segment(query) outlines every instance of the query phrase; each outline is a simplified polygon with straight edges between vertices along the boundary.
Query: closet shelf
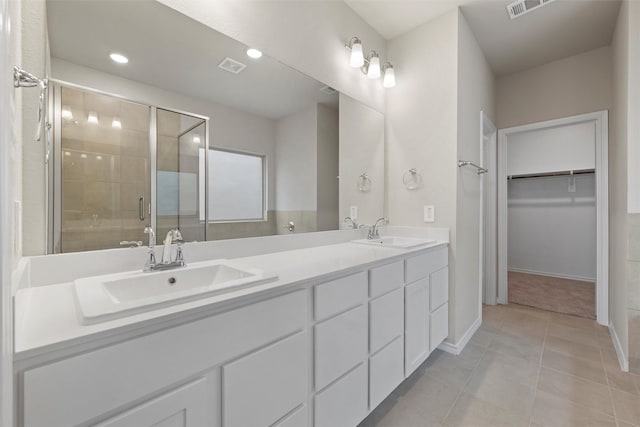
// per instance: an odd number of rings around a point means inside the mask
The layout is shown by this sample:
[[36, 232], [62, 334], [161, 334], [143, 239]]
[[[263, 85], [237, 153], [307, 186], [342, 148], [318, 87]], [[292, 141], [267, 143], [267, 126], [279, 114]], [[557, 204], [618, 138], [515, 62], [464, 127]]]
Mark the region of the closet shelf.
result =
[[546, 173], [523, 174], [517, 175], [508, 175], [509, 180], [515, 179], [534, 178], [540, 177], [563, 176], [568, 176], [584, 174], [588, 174], [595, 173], [595, 169], [591, 169], [571, 170], [550, 172]]

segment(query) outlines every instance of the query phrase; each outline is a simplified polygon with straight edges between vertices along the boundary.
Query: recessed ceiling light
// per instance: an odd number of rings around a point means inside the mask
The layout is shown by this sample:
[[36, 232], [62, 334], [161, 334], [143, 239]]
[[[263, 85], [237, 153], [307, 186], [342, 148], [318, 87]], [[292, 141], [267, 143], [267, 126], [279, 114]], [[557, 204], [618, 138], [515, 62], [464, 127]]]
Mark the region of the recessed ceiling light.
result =
[[112, 127], [114, 128], [121, 129], [122, 127], [121, 121], [119, 117], [115, 116], [114, 115], [112, 122]]
[[246, 54], [250, 57], [254, 59], [257, 59], [261, 57], [262, 56], [262, 52], [261, 51], [254, 48], [249, 48], [248, 50], [247, 48]]
[[119, 53], [115, 53], [115, 52], [110, 54], [110, 58], [115, 62], [121, 64], [125, 64], [129, 62], [128, 58], [125, 56]]
[[73, 114], [69, 106], [63, 104], [61, 112], [61, 117], [66, 120], [72, 120], [73, 118]]

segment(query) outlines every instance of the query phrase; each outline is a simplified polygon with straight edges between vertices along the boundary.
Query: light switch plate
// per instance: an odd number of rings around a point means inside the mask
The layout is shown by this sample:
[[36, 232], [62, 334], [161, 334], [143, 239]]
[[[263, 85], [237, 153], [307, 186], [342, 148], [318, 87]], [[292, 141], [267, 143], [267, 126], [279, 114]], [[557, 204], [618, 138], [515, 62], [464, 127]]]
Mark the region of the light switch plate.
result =
[[352, 220], [356, 220], [358, 215], [358, 207], [356, 206], [350, 206], [350, 216]]
[[434, 205], [424, 205], [424, 222], [435, 222], [435, 209]]

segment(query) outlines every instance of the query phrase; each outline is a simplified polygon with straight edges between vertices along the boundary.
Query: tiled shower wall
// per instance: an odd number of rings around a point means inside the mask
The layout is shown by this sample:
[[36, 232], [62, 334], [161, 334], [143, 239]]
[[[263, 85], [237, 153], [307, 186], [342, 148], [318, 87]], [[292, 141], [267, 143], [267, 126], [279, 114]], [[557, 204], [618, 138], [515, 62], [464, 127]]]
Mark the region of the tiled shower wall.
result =
[[631, 372], [640, 373], [640, 214], [628, 214], [628, 221], [628, 274], [628, 319], [629, 323], [628, 327], [629, 341], [629, 368]]

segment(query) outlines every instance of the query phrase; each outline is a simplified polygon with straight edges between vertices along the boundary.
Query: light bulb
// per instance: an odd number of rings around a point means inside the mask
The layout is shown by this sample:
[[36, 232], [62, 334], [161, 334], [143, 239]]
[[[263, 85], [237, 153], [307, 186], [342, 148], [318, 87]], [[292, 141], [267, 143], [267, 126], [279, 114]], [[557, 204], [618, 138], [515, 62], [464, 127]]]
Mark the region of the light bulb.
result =
[[260, 50], [253, 48], [249, 48], [248, 50], [247, 48], [246, 54], [251, 58], [256, 59], [261, 58], [263, 54], [262, 53]]
[[364, 66], [364, 60], [362, 44], [357, 38], [351, 46], [351, 54], [350, 63], [351, 67], [358, 68]]
[[94, 111], [90, 111], [88, 115], [88, 120], [87, 118], [88, 123], [94, 124], [98, 124], [99, 122], [97, 113]]
[[368, 70], [367, 73], [367, 77], [371, 79], [379, 78], [381, 74], [380, 63], [380, 59], [377, 53], [373, 52], [370, 57], [369, 60]]
[[193, 143], [198, 144], [202, 143], [201, 142], [201, 140], [199, 134], [195, 134], [193, 137]]
[[391, 88], [395, 86], [396, 84], [395, 74], [393, 66], [389, 63], [385, 68], [383, 82], [383, 86], [386, 88]]
[[127, 57], [119, 53], [115, 53], [115, 52], [110, 54], [110, 58], [115, 62], [121, 64], [125, 64], [129, 61]]
[[121, 121], [119, 117], [115, 116], [114, 115], [112, 122], [112, 128], [114, 128], [121, 129], [122, 127]]
[[62, 119], [68, 120], [72, 120], [73, 118], [73, 114], [69, 106], [65, 105], [63, 107], [62, 105], [61, 115]]

